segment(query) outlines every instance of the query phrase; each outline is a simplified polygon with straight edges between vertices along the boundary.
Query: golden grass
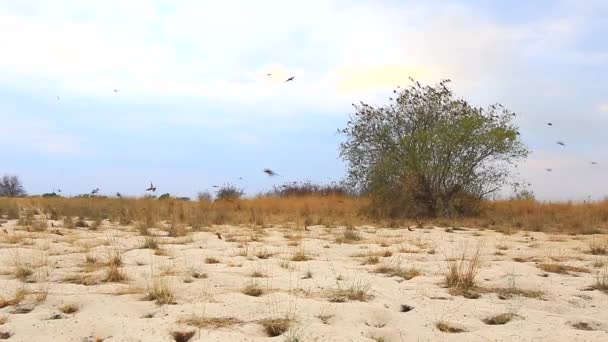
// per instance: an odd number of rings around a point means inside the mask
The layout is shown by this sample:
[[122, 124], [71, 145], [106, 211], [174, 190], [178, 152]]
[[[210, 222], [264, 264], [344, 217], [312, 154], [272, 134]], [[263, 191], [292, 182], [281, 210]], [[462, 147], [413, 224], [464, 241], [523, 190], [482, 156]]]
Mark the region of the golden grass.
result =
[[[508, 233], [519, 230], [584, 234], [602, 233], [608, 230], [608, 200], [584, 203], [580, 202], [542, 202], [527, 200], [495, 200], [482, 202], [480, 214], [474, 217], [428, 219], [423, 223], [416, 220], [397, 220], [369, 216], [369, 199], [362, 197], [328, 195], [279, 198], [266, 196], [260, 196], [230, 201], [184, 201], [169, 199], [161, 201], [145, 198], [116, 199], [99, 197], [95, 198], [45, 198], [39, 197], [9, 198], [0, 200], [0, 211], [20, 213], [13, 208], [25, 208], [21, 223], [29, 225], [33, 224], [32, 210], [44, 211], [52, 207], [52, 214], [70, 220], [75, 217], [82, 219], [97, 221], [101, 218], [124, 225], [133, 222], [142, 227], [142, 234], [148, 234], [148, 229], [159, 226], [161, 221], [170, 222], [168, 234], [179, 235], [186, 233], [185, 226], [194, 230], [204, 230], [212, 224], [243, 224], [262, 226], [264, 222], [282, 223], [295, 222], [305, 222], [309, 225], [342, 226], [350, 227], [370, 223], [391, 226], [409, 226], [418, 222], [418, 226], [427, 225], [478, 227], [497, 229]], [[355, 242], [362, 237], [355, 229], [345, 229], [342, 236], [338, 237], [339, 242]]]

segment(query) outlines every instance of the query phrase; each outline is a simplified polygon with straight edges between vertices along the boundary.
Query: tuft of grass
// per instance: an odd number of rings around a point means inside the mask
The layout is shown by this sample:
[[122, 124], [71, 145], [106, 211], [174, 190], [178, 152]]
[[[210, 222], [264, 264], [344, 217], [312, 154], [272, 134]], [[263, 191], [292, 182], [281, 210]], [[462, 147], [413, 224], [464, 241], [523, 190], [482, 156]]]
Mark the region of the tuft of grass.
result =
[[123, 272], [122, 267], [116, 265], [110, 264], [107, 269], [103, 281], [106, 282], [120, 282], [124, 281], [128, 279], [127, 275]]
[[205, 263], [208, 264], [217, 264], [221, 262], [216, 258], [212, 257], [208, 257], [205, 259]]
[[179, 320], [178, 323], [180, 323], [196, 327], [200, 329], [214, 329], [223, 328], [235, 325], [241, 324], [244, 322], [234, 317], [210, 317], [194, 315], [189, 316]]
[[589, 244], [589, 253], [593, 255], [608, 255], [608, 238], [605, 238], [601, 239], [592, 239], [590, 243]]
[[608, 264], [603, 266], [603, 270], [597, 273], [595, 278], [595, 282], [593, 286], [596, 289], [604, 292], [608, 294]]
[[586, 268], [560, 264], [558, 263], [544, 263], [538, 264], [538, 268], [539, 268], [546, 272], [561, 274], [568, 274], [571, 272], [590, 273], [590, 270]]
[[171, 332], [171, 336], [175, 342], [187, 342], [191, 340], [197, 332], [193, 330], [191, 331], [175, 331]]
[[302, 247], [301, 247], [293, 254], [291, 260], [296, 262], [305, 261], [311, 260], [311, 259], [306, 253], [305, 249]]
[[14, 272], [14, 276], [18, 279], [24, 281], [33, 274], [33, 272], [32, 268], [25, 264], [20, 264], [15, 267]]
[[149, 300], [155, 301], [158, 305], [175, 304], [175, 298], [173, 290], [167, 282], [162, 278], [156, 277], [148, 287], [147, 290], [147, 294], [145, 298]]
[[380, 261], [379, 257], [376, 255], [370, 255], [366, 257], [363, 262], [363, 265], [374, 265], [379, 263]]
[[330, 293], [329, 302], [342, 303], [348, 301], [358, 301], [365, 302], [372, 298], [370, 285], [359, 281], [351, 283], [348, 287], [344, 288], [340, 286], [336, 289], [335, 289]]
[[79, 311], [80, 307], [78, 304], [73, 303], [71, 304], [66, 304], [60, 307], [59, 310], [60, 311], [65, 314], [70, 314], [75, 313]]
[[517, 317], [517, 315], [513, 313], [504, 313], [496, 315], [485, 318], [482, 320], [485, 324], [492, 325], [503, 325], [509, 322], [516, 317]]
[[303, 279], [312, 279], [313, 277], [313, 275], [310, 269], [308, 270], [307, 271], [302, 278]]
[[400, 277], [406, 280], [410, 280], [417, 276], [421, 274], [419, 270], [412, 268], [407, 269], [399, 266], [382, 265], [377, 267], [375, 271], [377, 273], [386, 274], [392, 276]]
[[290, 327], [293, 323], [293, 320], [289, 318], [273, 318], [271, 319], [265, 319], [259, 322], [264, 328], [268, 336], [273, 337], [279, 336], [283, 334], [288, 331]]
[[469, 293], [476, 288], [476, 283], [475, 279], [480, 269], [480, 263], [481, 245], [478, 245], [472, 256], [467, 261], [466, 254], [466, 247], [460, 258], [450, 259], [446, 259], [447, 269], [444, 273], [444, 281], [446, 286], [451, 289], [452, 294], [460, 294]]
[[342, 236], [339, 236], [336, 240], [337, 243], [353, 243], [361, 240], [361, 234], [352, 227], [347, 227], [343, 232]]
[[435, 325], [437, 329], [443, 332], [450, 333], [459, 333], [466, 332], [466, 329], [456, 326], [449, 322], [442, 320], [440, 321], [435, 322]]
[[241, 292], [246, 295], [256, 297], [258, 297], [264, 294], [264, 290], [256, 284], [255, 283], [251, 283], [244, 287]]
[[143, 242], [142, 248], [147, 249], [153, 249], [155, 250], [159, 248], [159, 245], [155, 238], [147, 235], [144, 239], [144, 244]]

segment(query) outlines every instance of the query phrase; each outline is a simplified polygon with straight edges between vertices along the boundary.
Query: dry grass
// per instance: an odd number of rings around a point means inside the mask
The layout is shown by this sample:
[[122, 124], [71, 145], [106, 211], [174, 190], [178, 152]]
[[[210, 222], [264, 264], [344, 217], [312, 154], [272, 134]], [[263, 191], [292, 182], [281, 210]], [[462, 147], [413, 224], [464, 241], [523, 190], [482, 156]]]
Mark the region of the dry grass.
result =
[[254, 283], [249, 284], [243, 288], [241, 292], [249, 296], [258, 297], [262, 296], [264, 294], [264, 290], [258, 285]]
[[146, 299], [149, 300], [155, 301], [158, 305], [173, 304], [175, 303], [175, 296], [173, 290], [164, 278], [154, 277], [152, 283], [148, 286], [147, 291]]
[[347, 287], [339, 286], [330, 293], [329, 300], [331, 302], [337, 303], [341, 303], [349, 301], [355, 301], [366, 302], [372, 298], [370, 285], [366, 283], [359, 281], [354, 281]]
[[477, 286], [475, 279], [480, 269], [480, 264], [481, 244], [477, 246], [475, 251], [471, 257], [467, 259], [466, 252], [466, 247], [461, 256], [462, 257], [451, 259], [446, 258], [447, 269], [444, 272], [444, 281], [446, 286], [450, 289], [450, 293], [455, 294], [467, 294], [472, 292]]
[[443, 332], [450, 333], [459, 333], [466, 332], [466, 329], [457, 326], [452, 324], [452, 323], [442, 320], [434, 323], [437, 329]]
[[503, 313], [485, 318], [482, 320], [485, 324], [492, 325], [503, 325], [509, 322], [513, 319], [519, 316], [513, 313]]
[[569, 274], [570, 272], [587, 273], [591, 272], [588, 268], [574, 266], [566, 265], [555, 263], [543, 263], [536, 266], [546, 272], [562, 274]]
[[75, 313], [79, 311], [80, 307], [78, 304], [73, 303], [71, 304], [66, 304], [60, 307], [59, 310], [60, 311], [65, 314], [70, 314]]
[[264, 328], [269, 337], [274, 337], [279, 336], [283, 334], [288, 331], [290, 327], [293, 323], [293, 320], [289, 318], [273, 318], [271, 319], [265, 319], [259, 322]]
[[291, 261], [297, 261], [295, 262], [306, 261], [311, 260], [311, 259], [306, 252], [304, 247], [300, 247], [292, 256]]
[[[148, 229], [156, 226], [161, 221], [171, 222], [176, 233], [187, 225], [195, 229], [215, 224], [257, 224], [263, 222], [285, 223], [294, 221], [322, 224], [328, 226], [348, 222], [352, 224], [379, 223], [394, 226], [407, 226], [406, 222], [397, 222], [367, 215], [369, 211], [365, 210], [369, 203], [368, 198], [339, 195], [282, 197], [261, 196], [230, 201], [180, 201], [176, 199], [169, 199], [161, 201], [145, 198], [134, 199], [92, 198], [66, 198], [62, 197], [50, 198], [32, 197], [4, 199], [0, 204], [0, 211], [19, 213], [19, 208], [53, 208], [53, 215], [69, 218], [78, 217], [81, 224], [86, 222], [82, 219], [96, 220], [101, 217], [107, 217], [110, 222], [115, 222], [125, 225], [135, 221], [142, 226], [146, 236]], [[478, 216], [450, 219], [450, 226], [483, 227], [509, 231], [525, 230], [532, 231], [559, 232], [571, 234], [587, 234], [600, 233], [608, 229], [608, 200], [584, 203], [580, 202], [540, 202], [528, 200], [497, 200], [484, 202], [481, 206], [481, 212]], [[362, 237], [356, 230], [346, 229], [338, 240], [344, 242], [355, 242]], [[33, 221], [33, 215], [22, 215], [22, 223], [29, 226]], [[445, 219], [428, 220], [424, 224], [444, 223]], [[317, 217], [316, 222], [310, 217]]]
[[382, 265], [376, 268], [374, 272], [384, 274], [395, 277], [400, 277], [406, 280], [410, 280], [417, 276], [418, 276], [422, 273], [418, 269], [414, 268], [404, 268], [399, 265], [395, 265], [385, 264], [387, 265]]
[[220, 263], [220, 260], [216, 258], [212, 257], [208, 257], [205, 259], [205, 263], [208, 264], [216, 264]]
[[608, 238], [605, 237], [600, 239], [593, 238], [589, 244], [589, 253], [593, 255], [608, 255]]
[[592, 286], [596, 289], [604, 292], [608, 294], [608, 265], [604, 265], [603, 269], [597, 273], [595, 279], [595, 284]]
[[215, 329], [229, 327], [235, 325], [241, 324], [244, 322], [234, 317], [212, 317], [193, 315], [181, 319], [177, 322], [184, 324], [196, 327], [200, 329]]

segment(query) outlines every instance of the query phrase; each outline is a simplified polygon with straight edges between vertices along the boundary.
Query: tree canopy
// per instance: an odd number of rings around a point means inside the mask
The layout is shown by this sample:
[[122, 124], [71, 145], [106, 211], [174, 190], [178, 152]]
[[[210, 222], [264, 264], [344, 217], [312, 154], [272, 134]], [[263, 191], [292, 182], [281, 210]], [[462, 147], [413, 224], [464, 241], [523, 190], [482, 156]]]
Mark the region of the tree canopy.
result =
[[448, 87], [449, 80], [444, 80], [433, 86], [424, 86], [414, 80], [409, 88], [394, 90], [395, 96], [388, 105], [376, 107], [363, 103], [354, 106], [355, 110], [345, 128], [338, 130], [347, 138], [340, 146], [340, 154], [347, 164], [347, 181], [354, 189], [371, 195], [373, 208], [384, 215], [399, 216], [428, 216], [462, 214], [474, 209], [476, 202], [497, 191], [506, 183], [515, 163], [528, 155], [528, 150], [519, 138], [518, 128], [513, 121], [515, 114], [499, 104], [492, 105], [486, 108], [474, 107], [464, 100], [455, 97]]

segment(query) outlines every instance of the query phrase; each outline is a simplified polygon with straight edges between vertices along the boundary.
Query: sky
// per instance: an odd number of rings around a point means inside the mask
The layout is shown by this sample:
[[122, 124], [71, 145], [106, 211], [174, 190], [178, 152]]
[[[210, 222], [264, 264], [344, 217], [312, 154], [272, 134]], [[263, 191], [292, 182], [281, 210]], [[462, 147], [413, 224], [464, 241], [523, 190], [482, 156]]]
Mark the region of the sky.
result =
[[[142, 195], [151, 180], [161, 192], [187, 197], [218, 184], [234, 183], [251, 195], [283, 182], [305, 180], [322, 183], [341, 180], [346, 167], [339, 157], [338, 145], [343, 138], [335, 132], [346, 125], [353, 103], [362, 101], [379, 106], [387, 104], [390, 92], [397, 86], [408, 86], [410, 77], [428, 85], [449, 77], [454, 93], [481, 107], [499, 102], [518, 114], [516, 121], [532, 154], [516, 170], [541, 200], [563, 200], [607, 197], [608, 191], [608, 0], [468, 1], [344, 0], [227, 0], [223, 1], [113, 0], [0, 0], [0, 141], [0, 173], [19, 174], [28, 192], [34, 194], [61, 188], [66, 195], [89, 192], [98, 186], [104, 194]], [[281, 175], [271, 179], [261, 171], [268, 167]], [[289, 76], [295, 76], [294, 82], [284, 83]]]

